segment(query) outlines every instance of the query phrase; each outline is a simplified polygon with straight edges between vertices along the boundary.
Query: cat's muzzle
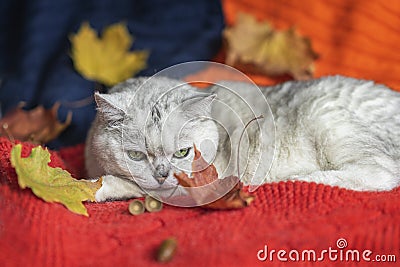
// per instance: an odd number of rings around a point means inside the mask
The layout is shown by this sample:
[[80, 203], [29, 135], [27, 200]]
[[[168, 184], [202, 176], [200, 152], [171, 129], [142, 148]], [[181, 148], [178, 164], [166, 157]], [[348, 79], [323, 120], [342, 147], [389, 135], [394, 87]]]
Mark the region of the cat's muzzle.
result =
[[167, 177], [155, 177], [155, 178], [160, 185], [161, 185], [165, 182], [166, 178]]

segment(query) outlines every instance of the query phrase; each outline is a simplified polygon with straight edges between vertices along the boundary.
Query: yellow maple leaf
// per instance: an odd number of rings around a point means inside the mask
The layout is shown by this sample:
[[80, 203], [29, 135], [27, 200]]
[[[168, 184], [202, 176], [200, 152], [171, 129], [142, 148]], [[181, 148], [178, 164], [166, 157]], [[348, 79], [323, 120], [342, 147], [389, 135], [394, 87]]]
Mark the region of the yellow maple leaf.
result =
[[13, 147], [10, 157], [11, 163], [15, 169], [18, 176], [18, 180], [19, 186], [23, 189], [27, 187], [32, 189], [33, 193], [47, 202], [57, 202], [63, 204], [71, 211], [78, 214], [88, 216], [86, 208], [81, 201], [95, 201], [95, 193], [101, 186], [101, 181], [93, 182], [86, 180], [79, 180], [75, 179], [66, 171], [60, 168], [55, 168], [48, 166], [50, 159], [50, 153], [45, 149], [40, 146], [33, 148], [29, 157], [23, 159], [21, 156], [22, 145], [18, 144]]
[[125, 24], [121, 23], [117, 23], [106, 27], [102, 34], [101, 38], [99, 38], [97, 32], [90, 27], [89, 23], [85, 22], [81, 26], [78, 32], [70, 36], [70, 40], [72, 45], [71, 54], [75, 69], [83, 76], [87, 79], [97, 81], [108, 86], [112, 86], [133, 76], [140, 71], [146, 68], [146, 64], [149, 54], [147, 50], [136, 51], [130, 52], [129, 50], [134, 40], [130, 34]]
[[256, 70], [269, 75], [275, 75], [290, 74], [296, 79], [307, 79], [312, 77], [314, 70], [313, 62], [317, 58], [317, 54], [312, 50], [310, 39], [300, 36], [294, 29], [290, 29], [283, 31], [278, 31], [272, 28], [268, 22], [258, 22], [253, 16], [242, 13], [238, 15], [239, 16], [235, 25], [224, 30], [224, 36], [227, 42], [227, 50], [226, 63], [235, 66], [239, 66], [242, 64], [249, 64], [255, 67]]

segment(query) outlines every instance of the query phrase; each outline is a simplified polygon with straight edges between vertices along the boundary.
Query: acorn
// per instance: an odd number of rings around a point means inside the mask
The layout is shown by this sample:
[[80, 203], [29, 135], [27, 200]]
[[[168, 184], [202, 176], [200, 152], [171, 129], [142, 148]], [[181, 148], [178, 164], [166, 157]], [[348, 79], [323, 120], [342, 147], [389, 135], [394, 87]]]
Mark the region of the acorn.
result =
[[136, 199], [132, 201], [131, 201], [128, 208], [130, 213], [133, 215], [139, 215], [143, 213], [144, 213], [145, 209], [143, 201], [139, 200], [140, 199]]
[[157, 212], [161, 210], [163, 206], [162, 202], [148, 195], [145, 198], [145, 204], [144, 202], [145, 209], [149, 212]]
[[177, 242], [175, 238], [171, 237], [166, 239], [160, 244], [156, 253], [156, 260], [159, 262], [166, 262], [170, 261], [173, 257], [176, 251], [177, 246]]

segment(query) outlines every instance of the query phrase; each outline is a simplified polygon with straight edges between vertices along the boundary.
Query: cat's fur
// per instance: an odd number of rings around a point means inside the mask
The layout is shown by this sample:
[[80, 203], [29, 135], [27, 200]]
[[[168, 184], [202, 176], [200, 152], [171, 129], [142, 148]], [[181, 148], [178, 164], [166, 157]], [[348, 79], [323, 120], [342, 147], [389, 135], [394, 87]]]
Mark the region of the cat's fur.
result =
[[[185, 159], [173, 158], [174, 151], [196, 144], [208, 162], [214, 161], [218, 171], [225, 176], [236, 173], [236, 149], [244, 124], [259, 114], [265, 116], [249, 127], [239, 155], [242, 179], [248, 184], [295, 180], [314, 182], [356, 190], [390, 190], [400, 184], [400, 94], [374, 82], [338, 76], [333, 76], [305, 82], [288, 82], [277, 86], [260, 88], [271, 108], [266, 107], [252, 85], [240, 82], [223, 82], [204, 91], [200, 91], [188, 85], [180, 86], [184, 82], [165, 78], [145, 78], [131, 79], [114, 87], [109, 94], [96, 94], [95, 98], [98, 105], [98, 114], [88, 135], [86, 150], [86, 165], [89, 176], [93, 178], [103, 176], [103, 187], [95, 194], [98, 201], [128, 198], [141, 195], [148, 190], [170, 194], [177, 183], [172, 173], [183, 170], [190, 173], [193, 156], [193, 148]], [[131, 160], [125, 154], [130, 150], [139, 150], [146, 154], [146, 158], [140, 162]], [[160, 169], [168, 175], [164, 183], [160, 184], [157, 179], [160, 175]], [[255, 105], [252, 109], [246, 108], [241, 99], [247, 99]], [[212, 116], [218, 123], [206, 118]], [[221, 102], [227, 105], [217, 105], [217, 100]]]

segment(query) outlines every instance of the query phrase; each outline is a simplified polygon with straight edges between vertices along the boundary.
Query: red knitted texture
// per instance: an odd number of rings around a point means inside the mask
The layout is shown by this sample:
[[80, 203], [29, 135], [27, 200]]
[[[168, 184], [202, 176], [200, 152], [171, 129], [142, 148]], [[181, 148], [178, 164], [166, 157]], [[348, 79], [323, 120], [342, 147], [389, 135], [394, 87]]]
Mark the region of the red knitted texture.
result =
[[[267, 245], [269, 250], [311, 250], [319, 252], [330, 247], [337, 250], [336, 241], [340, 238], [346, 239], [348, 246], [341, 250], [355, 249], [361, 251], [368, 249], [372, 251], [371, 260], [376, 255], [394, 254], [399, 262], [400, 240], [400, 188], [387, 192], [356, 192], [312, 183], [298, 182], [284, 182], [264, 185], [256, 191], [256, 198], [251, 206], [240, 210], [224, 211], [209, 211], [198, 208], [182, 208], [167, 206], [160, 212], [133, 216], [128, 213], [128, 201], [123, 201], [104, 203], [86, 203], [90, 218], [73, 214], [61, 205], [47, 203], [34, 196], [30, 189], [23, 190], [18, 187], [16, 174], [9, 161], [9, 156], [12, 145], [7, 139], [0, 138], [0, 266], [161, 266], [154, 259], [154, 253], [163, 239], [173, 236], [177, 239], [178, 248], [173, 260], [164, 266], [286, 266], [290, 262], [280, 262], [276, 256], [263, 262], [257, 259], [257, 252]], [[68, 167], [77, 177], [83, 173], [83, 147], [82, 145], [51, 153], [51, 166]], [[376, 262], [331, 260], [326, 256], [323, 261], [297, 261], [290, 264], [305, 266], [378, 266]], [[23, 143], [23, 156], [27, 156], [34, 145]], [[381, 266], [396, 266], [396, 263], [386, 263]]]

